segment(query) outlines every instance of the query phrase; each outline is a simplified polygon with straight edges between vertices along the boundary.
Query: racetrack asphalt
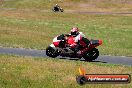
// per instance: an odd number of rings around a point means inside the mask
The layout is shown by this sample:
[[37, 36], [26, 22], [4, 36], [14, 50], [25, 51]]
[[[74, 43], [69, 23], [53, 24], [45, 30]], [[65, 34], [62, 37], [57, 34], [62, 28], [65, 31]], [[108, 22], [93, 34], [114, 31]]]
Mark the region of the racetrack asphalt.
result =
[[[14, 48], [0, 47], [0, 54], [5, 54], [14, 55], [25, 56], [40, 57], [47, 57], [46, 54], [45, 50], [41, 50], [31, 49], [18, 48]], [[95, 62], [100, 63], [106, 63], [119, 64], [132, 66], [132, 57], [118, 56], [111, 56], [105, 55], [101, 55], [94, 61], [93, 62], [97, 63]], [[69, 58], [66, 58], [58, 57], [58, 59], [63, 59], [74, 60], [78, 60], [75, 58], [71, 58], [73, 59]], [[81, 59], [80, 61], [85, 61]]]

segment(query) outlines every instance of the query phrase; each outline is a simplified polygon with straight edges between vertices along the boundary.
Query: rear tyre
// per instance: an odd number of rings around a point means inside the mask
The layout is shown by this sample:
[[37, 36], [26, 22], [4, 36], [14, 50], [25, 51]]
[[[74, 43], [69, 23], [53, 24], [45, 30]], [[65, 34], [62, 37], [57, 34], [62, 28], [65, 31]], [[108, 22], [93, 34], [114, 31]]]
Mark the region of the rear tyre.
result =
[[86, 61], [92, 61], [98, 58], [99, 54], [99, 53], [98, 49], [94, 48], [91, 50], [89, 51], [91, 52], [86, 52], [83, 57], [85, 60]]
[[46, 55], [53, 58], [57, 57], [59, 55], [58, 50], [56, 50], [53, 48], [49, 46], [46, 48]]

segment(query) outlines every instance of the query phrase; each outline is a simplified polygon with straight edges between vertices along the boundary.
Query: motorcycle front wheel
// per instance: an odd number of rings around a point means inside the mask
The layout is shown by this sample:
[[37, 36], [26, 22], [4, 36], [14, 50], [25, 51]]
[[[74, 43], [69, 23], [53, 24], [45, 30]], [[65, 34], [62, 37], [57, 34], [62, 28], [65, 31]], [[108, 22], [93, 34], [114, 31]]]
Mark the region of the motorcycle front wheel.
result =
[[62, 9], [59, 10], [62, 12], [64, 12], [64, 10]]
[[58, 51], [53, 48], [49, 46], [46, 48], [46, 55], [53, 58], [57, 57], [59, 55]]

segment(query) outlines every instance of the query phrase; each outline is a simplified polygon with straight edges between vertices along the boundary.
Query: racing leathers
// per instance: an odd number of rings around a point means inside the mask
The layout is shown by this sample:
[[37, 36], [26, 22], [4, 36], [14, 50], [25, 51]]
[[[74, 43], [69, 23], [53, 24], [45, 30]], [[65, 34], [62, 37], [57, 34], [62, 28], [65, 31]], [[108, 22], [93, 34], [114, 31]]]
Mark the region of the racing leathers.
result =
[[74, 37], [74, 43], [69, 46], [71, 46], [73, 51], [78, 54], [81, 54], [81, 52], [79, 52], [80, 48], [80, 43], [83, 42], [85, 43], [88, 48], [90, 43], [90, 42], [86, 37], [85, 39], [85, 35], [81, 32], [79, 32], [78, 35], [72, 37]]
[[61, 6], [55, 5], [53, 9], [55, 11], [59, 11], [60, 7]]

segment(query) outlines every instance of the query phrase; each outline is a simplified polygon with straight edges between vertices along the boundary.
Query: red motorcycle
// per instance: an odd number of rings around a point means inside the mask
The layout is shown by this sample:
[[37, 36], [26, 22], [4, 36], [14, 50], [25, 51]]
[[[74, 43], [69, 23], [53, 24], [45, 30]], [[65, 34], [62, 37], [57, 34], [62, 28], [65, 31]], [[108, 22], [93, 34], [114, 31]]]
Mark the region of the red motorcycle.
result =
[[[70, 48], [72, 47], [64, 47], [66, 48], [57, 47], [53, 44], [49, 45], [46, 49], [46, 55], [50, 57], [54, 58], [58, 56], [66, 57], [75, 58], [81, 58], [79, 59], [83, 58], [87, 61], [92, 61], [98, 58], [99, 54], [99, 52], [97, 48], [96, 47], [102, 44], [102, 40], [88, 40], [90, 41], [89, 48], [87, 45], [84, 41], [81, 41], [79, 45], [79, 51], [82, 53], [78, 54], [76, 53], [75, 55], [75, 52]], [[74, 38], [75, 37], [72, 36], [68, 37], [67, 43], [66, 41], [65, 43], [66, 45], [70, 45], [74, 43]]]

